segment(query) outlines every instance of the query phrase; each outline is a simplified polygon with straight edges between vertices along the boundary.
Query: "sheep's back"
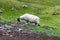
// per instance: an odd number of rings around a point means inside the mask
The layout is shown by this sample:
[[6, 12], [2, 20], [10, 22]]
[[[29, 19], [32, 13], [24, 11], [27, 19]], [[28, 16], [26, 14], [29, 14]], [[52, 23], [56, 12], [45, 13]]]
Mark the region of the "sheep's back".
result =
[[28, 20], [32, 22], [32, 21], [35, 22], [33, 21], [38, 21], [39, 19], [37, 16], [31, 15], [26, 16], [28, 17]]
[[21, 15], [23, 16], [25, 20], [27, 20], [31, 22], [34, 22], [39, 21], [39, 17], [38, 17], [34, 15], [28, 14], [23, 14], [25, 15]]

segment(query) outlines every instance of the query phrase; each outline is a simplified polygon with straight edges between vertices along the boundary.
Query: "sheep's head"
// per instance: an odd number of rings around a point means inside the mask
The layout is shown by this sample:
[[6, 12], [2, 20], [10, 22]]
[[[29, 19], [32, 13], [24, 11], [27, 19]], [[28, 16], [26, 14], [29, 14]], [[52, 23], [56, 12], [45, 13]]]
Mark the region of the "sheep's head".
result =
[[20, 18], [17, 18], [17, 21], [20, 22]]
[[23, 16], [19, 16], [21, 17], [17, 18], [17, 20], [19, 23], [22, 19], [23, 21]]

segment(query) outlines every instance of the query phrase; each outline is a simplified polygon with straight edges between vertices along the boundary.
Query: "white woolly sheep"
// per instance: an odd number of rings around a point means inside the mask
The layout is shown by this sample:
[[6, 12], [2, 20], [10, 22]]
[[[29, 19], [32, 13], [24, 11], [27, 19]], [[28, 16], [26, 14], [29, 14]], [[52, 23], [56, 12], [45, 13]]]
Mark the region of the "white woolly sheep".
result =
[[39, 26], [40, 18], [34, 15], [28, 14], [27, 13], [23, 15], [18, 18], [17, 19], [18, 23], [19, 22], [22, 20], [26, 20], [27, 24], [28, 22], [32, 23], [35, 23], [35, 26], [37, 23], [39, 27], [40, 25]]

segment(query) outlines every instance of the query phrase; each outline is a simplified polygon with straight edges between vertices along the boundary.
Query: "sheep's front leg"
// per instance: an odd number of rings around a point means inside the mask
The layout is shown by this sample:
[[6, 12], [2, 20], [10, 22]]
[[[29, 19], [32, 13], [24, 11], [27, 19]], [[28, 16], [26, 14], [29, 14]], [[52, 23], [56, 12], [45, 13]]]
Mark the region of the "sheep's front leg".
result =
[[37, 23], [34, 24], [37, 25]]

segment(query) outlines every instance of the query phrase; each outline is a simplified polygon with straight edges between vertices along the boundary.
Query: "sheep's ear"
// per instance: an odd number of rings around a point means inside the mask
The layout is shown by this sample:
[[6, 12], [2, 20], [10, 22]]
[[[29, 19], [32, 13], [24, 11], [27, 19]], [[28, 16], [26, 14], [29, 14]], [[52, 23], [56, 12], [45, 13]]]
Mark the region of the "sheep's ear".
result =
[[17, 18], [17, 21], [20, 22], [20, 18]]

